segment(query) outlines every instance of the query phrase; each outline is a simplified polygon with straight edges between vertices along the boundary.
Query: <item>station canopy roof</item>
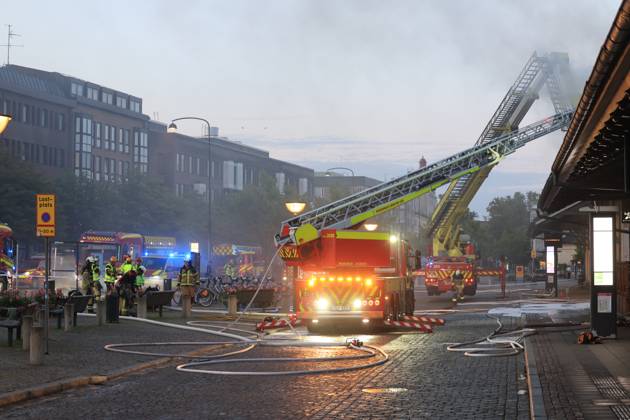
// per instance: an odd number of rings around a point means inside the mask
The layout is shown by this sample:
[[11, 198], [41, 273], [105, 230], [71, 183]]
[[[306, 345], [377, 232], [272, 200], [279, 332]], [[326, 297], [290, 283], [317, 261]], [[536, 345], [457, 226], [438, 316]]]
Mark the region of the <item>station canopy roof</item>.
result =
[[572, 204], [581, 201], [629, 199], [630, 195], [624, 192], [624, 147], [630, 147], [630, 49], [630, 0], [624, 0], [621, 5], [610, 30], [602, 46], [563, 141], [552, 166], [551, 173], [542, 191], [539, 203], [540, 210], [547, 214], [556, 213], [563, 209], [572, 209]]

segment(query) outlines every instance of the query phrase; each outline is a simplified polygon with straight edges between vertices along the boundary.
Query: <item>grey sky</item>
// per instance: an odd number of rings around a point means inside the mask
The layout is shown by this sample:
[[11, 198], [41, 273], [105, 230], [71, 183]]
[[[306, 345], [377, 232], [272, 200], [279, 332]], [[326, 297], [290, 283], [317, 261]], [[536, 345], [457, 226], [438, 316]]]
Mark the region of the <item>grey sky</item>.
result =
[[[414, 166], [422, 153], [430, 162], [472, 145], [532, 51], [567, 51], [582, 87], [619, 5], [618, 0], [566, 1], [365, 1], [320, 0], [314, 1], [109, 1], [105, 2], [21, 0], [3, 8], [2, 23], [12, 23], [26, 47], [14, 49], [12, 63], [58, 71], [143, 97], [145, 113], [165, 121], [183, 115], [205, 116], [221, 128], [221, 134], [270, 151], [274, 157], [321, 168], [342, 165], [376, 178], [391, 177]], [[489, 181], [489, 197], [543, 182], [562, 137], [559, 133], [532, 144], [504, 162]], [[550, 115], [553, 110], [543, 96], [526, 120], [531, 121]], [[523, 181], [513, 176], [501, 177], [500, 173], [523, 173]], [[191, 134], [200, 134], [198, 126], [185, 126]], [[473, 206], [479, 210], [488, 202], [477, 199]]]

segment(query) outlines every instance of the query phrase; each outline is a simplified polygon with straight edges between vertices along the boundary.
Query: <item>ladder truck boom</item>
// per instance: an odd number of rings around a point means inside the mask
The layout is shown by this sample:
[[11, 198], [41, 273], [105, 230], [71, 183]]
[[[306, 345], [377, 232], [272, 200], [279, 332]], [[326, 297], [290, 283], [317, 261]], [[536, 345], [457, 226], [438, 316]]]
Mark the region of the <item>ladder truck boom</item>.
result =
[[360, 224], [368, 219], [391, 210], [407, 202], [436, 189], [445, 184], [494, 166], [503, 158], [531, 141], [568, 125], [572, 115], [572, 111], [566, 111], [495, 138], [482, 144], [477, 145], [423, 168], [328, 204], [282, 222], [280, 233], [275, 236], [276, 245], [301, 245], [319, 238], [323, 229], [348, 229]]
[[[546, 86], [556, 113], [561, 114], [572, 111], [572, 107], [561, 82], [565, 81], [568, 71], [568, 58], [566, 54], [556, 53], [540, 56], [534, 53], [530, 58], [482, 132], [475, 145], [485, 144], [518, 127], [532, 105], [539, 97], [539, 93], [543, 86]], [[490, 165], [477, 172], [466, 175], [453, 180], [439, 201], [427, 226], [428, 233], [433, 237], [433, 254], [438, 255], [443, 252], [452, 255], [460, 255], [458, 222], [474, 196], [494, 167]]]

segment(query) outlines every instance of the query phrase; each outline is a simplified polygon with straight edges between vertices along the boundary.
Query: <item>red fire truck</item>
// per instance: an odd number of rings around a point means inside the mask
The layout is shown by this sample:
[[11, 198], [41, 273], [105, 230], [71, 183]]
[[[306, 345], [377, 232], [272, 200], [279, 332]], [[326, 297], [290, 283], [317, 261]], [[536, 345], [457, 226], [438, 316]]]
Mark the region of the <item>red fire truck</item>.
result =
[[474, 261], [466, 257], [436, 256], [429, 258], [424, 270], [425, 284], [429, 296], [438, 295], [453, 290], [452, 275], [456, 270], [460, 270], [464, 278], [464, 294], [470, 296], [475, 295], [477, 288], [477, 276]]
[[411, 274], [413, 270], [414, 257], [407, 242], [387, 233], [352, 230], [331, 230], [322, 230], [321, 237], [305, 246], [296, 246], [286, 245], [281, 248], [280, 255], [288, 266], [299, 268], [299, 275], [294, 280], [295, 306], [297, 316], [304, 322], [310, 330], [319, 331], [332, 326], [340, 326], [347, 324], [369, 328], [381, 326], [384, 319], [396, 319], [403, 314], [413, 314], [414, 307], [413, 278]]

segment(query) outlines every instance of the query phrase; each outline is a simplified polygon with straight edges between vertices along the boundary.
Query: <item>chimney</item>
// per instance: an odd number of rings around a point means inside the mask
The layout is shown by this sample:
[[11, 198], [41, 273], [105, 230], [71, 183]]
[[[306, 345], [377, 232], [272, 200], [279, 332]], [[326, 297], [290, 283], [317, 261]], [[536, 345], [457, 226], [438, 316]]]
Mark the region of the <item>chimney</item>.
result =
[[423, 155], [419, 162], [419, 168], [421, 169], [426, 167], [427, 166], [427, 162]]

